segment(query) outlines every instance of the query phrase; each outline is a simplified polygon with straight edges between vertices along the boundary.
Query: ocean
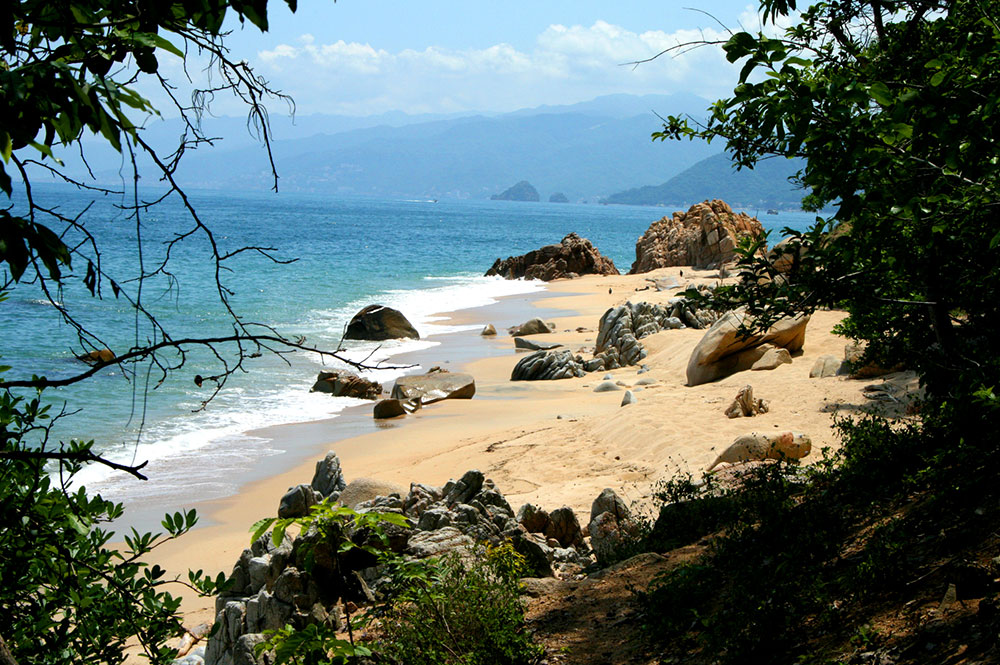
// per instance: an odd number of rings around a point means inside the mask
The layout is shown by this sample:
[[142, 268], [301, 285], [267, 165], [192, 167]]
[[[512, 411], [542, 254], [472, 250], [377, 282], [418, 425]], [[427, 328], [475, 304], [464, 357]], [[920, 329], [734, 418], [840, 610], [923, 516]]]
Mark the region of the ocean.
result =
[[[635, 241], [651, 223], [674, 208], [456, 200], [381, 200], [310, 194], [189, 191], [190, 199], [203, 223], [213, 231], [221, 255], [247, 245], [267, 248], [267, 253], [292, 263], [278, 265], [255, 251], [239, 254], [221, 275], [234, 310], [245, 320], [271, 326], [316, 348], [336, 349], [347, 321], [365, 305], [377, 303], [400, 309], [420, 332], [421, 340], [345, 344], [347, 356], [392, 364], [401, 354], [437, 346], [448, 333], [479, 330], [480, 325], [454, 326], [435, 314], [490, 305], [502, 297], [543, 291], [541, 282], [482, 277], [496, 258], [525, 253], [574, 232], [589, 239], [625, 273], [633, 261]], [[159, 498], [194, 497], [205, 500], [234, 494], [248, 470], [288, 451], [288, 444], [253, 433], [268, 426], [330, 419], [360, 401], [308, 392], [319, 370], [339, 366], [314, 354], [262, 355], [249, 361], [203, 409], [212, 382], [197, 386], [193, 377], [217, 374], [221, 369], [211, 356], [197, 349], [187, 357], [184, 367], [163, 377], [156, 367], [140, 367], [134, 377], [126, 377], [113, 365], [89, 380], [44, 393], [54, 412], [67, 411], [51, 430], [55, 440], [94, 439], [97, 451], [121, 463], [149, 461], [157, 482], [144, 483], [99, 465], [88, 466], [77, 481], [113, 500], [159, 503]], [[86, 367], [74, 357], [81, 349], [74, 329], [61, 320], [58, 303], [107, 347], [119, 351], [159, 337], [104, 283], [102, 298], [92, 298], [76, 279], [64, 289], [45, 293], [38, 284], [17, 284], [0, 307], [0, 363], [13, 366], [4, 378], [13, 379], [38, 374], [52, 379], [71, 376]], [[137, 296], [137, 265], [151, 273], [167, 252], [166, 242], [192, 228], [192, 219], [176, 196], [146, 211], [138, 228], [115, 197], [93, 197], [64, 186], [40, 185], [34, 195], [69, 216], [80, 214], [98, 244], [103, 269], [117, 279], [124, 292]], [[198, 232], [170, 248], [172, 270], [153, 275], [142, 288], [143, 303], [174, 338], [231, 334], [232, 324], [222, 315], [205, 234]], [[766, 228], [806, 228], [814, 214], [759, 215]], [[381, 369], [367, 375], [387, 383], [405, 370]], [[82, 276], [86, 262], [77, 258], [72, 268]], [[95, 259], [93, 248], [84, 243], [80, 251]], [[142, 236], [142, 254], [136, 250], [136, 235]]]

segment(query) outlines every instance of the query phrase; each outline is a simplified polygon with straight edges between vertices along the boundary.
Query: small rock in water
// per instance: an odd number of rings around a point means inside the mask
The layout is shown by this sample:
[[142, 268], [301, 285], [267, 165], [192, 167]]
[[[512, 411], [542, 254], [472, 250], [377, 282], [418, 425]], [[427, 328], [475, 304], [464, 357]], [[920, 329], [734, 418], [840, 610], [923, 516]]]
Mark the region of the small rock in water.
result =
[[483, 329], [480, 334], [483, 336], [493, 336], [497, 335], [496, 327], [492, 324], [487, 324]]
[[611, 381], [601, 381], [593, 390], [593, 392], [605, 392], [616, 391], [621, 390], [621, 387]]
[[627, 390], [624, 395], [621, 404], [622, 408], [623, 407], [628, 405], [637, 403], [638, 399], [634, 396], [633, 391]]

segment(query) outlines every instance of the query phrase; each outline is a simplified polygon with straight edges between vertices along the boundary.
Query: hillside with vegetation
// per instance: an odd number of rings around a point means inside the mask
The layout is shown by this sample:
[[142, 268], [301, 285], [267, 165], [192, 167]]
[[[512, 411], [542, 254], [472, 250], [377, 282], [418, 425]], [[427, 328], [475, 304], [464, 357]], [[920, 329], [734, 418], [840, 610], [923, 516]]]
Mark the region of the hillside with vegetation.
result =
[[760, 161], [752, 168], [736, 169], [728, 154], [721, 153], [702, 160], [657, 186], [644, 186], [615, 193], [600, 202], [606, 204], [685, 207], [697, 202], [714, 198], [725, 200], [735, 207], [749, 210], [784, 209], [800, 209], [803, 192], [792, 180], [805, 164], [802, 160], [778, 158]]

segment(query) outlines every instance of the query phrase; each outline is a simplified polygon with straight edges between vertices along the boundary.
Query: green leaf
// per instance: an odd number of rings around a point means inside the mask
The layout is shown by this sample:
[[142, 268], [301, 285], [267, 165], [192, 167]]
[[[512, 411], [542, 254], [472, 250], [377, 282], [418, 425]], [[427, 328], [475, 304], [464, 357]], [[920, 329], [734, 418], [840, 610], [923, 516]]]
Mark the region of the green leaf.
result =
[[878, 81], [870, 86], [869, 91], [870, 95], [875, 101], [884, 106], [889, 106], [894, 102], [894, 98], [887, 85], [881, 81]]
[[250, 527], [251, 537], [251, 543], [257, 541], [271, 526], [276, 520], [276, 518], [264, 518], [256, 522]]

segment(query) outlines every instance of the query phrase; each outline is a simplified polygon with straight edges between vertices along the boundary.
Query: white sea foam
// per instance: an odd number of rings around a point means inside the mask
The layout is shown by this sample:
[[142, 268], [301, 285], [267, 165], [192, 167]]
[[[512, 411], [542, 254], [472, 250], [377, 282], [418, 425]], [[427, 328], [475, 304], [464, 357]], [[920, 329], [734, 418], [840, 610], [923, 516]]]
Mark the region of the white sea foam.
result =
[[[228, 387], [214, 399], [206, 411], [166, 419], [146, 427], [141, 444], [127, 443], [104, 453], [112, 460], [128, 464], [148, 460], [155, 481], [139, 485], [121, 473], [99, 465], [91, 465], [77, 476], [77, 481], [116, 500], [177, 494], [172, 487], [197, 488], [197, 499], [228, 495], [236, 490], [234, 478], [262, 458], [282, 453], [272, 441], [246, 433], [278, 424], [314, 421], [334, 417], [347, 407], [364, 401], [309, 392], [314, 375], [300, 367], [275, 367], [272, 374], [261, 372], [273, 385], [263, 385], [257, 379], [242, 387]], [[542, 282], [462, 275], [424, 278], [429, 288], [390, 290], [337, 308], [313, 312], [300, 328], [319, 346], [335, 344], [346, 323], [361, 308], [374, 302], [401, 310], [422, 335], [420, 340], [387, 340], [383, 342], [349, 342], [341, 355], [348, 359], [386, 367], [363, 372], [366, 377], [386, 384], [412, 369], [393, 365], [393, 357], [439, 345], [433, 336], [479, 328], [479, 325], [445, 325], [443, 313], [495, 304], [499, 297], [545, 290]], [[334, 368], [344, 365], [333, 359], [312, 355], [309, 360]], [[192, 394], [190, 402], [179, 406], [189, 412], [198, 408], [201, 395]]]

